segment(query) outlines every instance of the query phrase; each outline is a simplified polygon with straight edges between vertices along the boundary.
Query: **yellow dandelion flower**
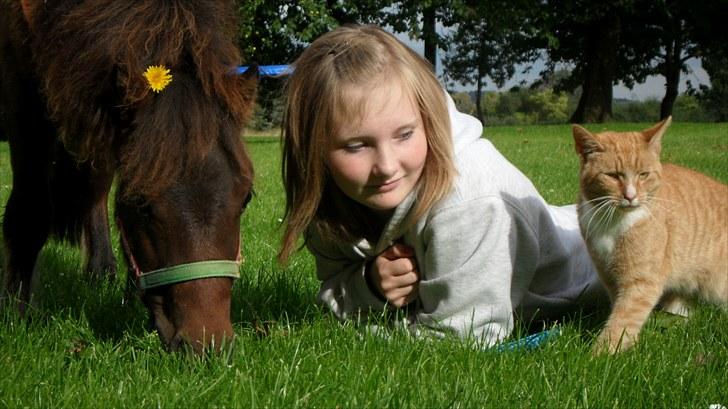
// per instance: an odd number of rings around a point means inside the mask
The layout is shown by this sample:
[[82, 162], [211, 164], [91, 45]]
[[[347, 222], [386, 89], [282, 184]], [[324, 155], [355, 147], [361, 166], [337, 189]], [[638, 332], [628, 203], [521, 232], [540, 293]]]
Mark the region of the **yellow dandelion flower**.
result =
[[162, 65], [157, 66], [149, 66], [144, 73], [144, 77], [145, 77], [150, 87], [153, 91], [158, 93], [164, 89], [172, 80], [172, 76], [169, 69]]

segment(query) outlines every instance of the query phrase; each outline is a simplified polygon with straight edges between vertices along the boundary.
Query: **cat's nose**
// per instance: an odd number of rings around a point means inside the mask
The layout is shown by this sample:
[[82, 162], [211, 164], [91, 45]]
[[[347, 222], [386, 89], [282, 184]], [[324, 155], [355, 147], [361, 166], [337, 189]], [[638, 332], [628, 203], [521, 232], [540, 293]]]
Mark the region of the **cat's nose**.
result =
[[637, 194], [636, 190], [634, 186], [630, 184], [631, 185], [627, 185], [623, 192], [624, 198], [631, 202], [632, 201], [636, 198]]

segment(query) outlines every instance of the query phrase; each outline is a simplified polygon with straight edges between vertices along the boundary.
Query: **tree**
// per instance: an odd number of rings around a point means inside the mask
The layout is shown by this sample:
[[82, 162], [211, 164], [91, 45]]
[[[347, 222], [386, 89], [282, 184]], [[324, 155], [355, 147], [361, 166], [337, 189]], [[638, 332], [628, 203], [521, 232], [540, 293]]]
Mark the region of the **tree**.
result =
[[[381, 20], [380, 5], [390, 3], [377, 0], [361, 1], [343, 0], [329, 0], [325, 1], [311, 0], [294, 1], [290, 0], [251, 0], [238, 2], [238, 11], [240, 18], [239, 44], [245, 61], [261, 65], [278, 64], [288, 64], [294, 61], [306, 45], [322, 34], [341, 24], [350, 23], [374, 23]], [[261, 108], [256, 111], [262, 117], [257, 123], [264, 124], [277, 124], [278, 113], [276, 105], [280, 103], [282, 82], [275, 78], [260, 78], [257, 101]]]
[[724, 49], [728, 35], [722, 26], [724, 17], [728, 12], [728, 3], [724, 0], [709, 0], [698, 2], [690, 0], [617, 0], [606, 2], [591, 0], [545, 0], [539, 24], [547, 41], [551, 69], [561, 63], [573, 66], [572, 76], [561, 84], [560, 88], [571, 91], [580, 86], [582, 91], [579, 103], [571, 118], [571, 122], [602, 122], [611, 116], [612, 85], [621, 80], [629, 87], [645, 80], [648, 75], [660, 74], [665, 77], [666, 92], [661, 104], [660, 117], [669, 116], [677, 97], [681, 74], [688, 71], [686, 60], [703, 55], [709, 49]]
[[724, 122], [728, 121], [728, 57], [727, 53], [716, 53], [705, 54], [702, 59], [703, 67], [710, 76], [711, 86], [709, 87], [703, 85], [697, 96], [703, 106], [717, 121]]
[[725, 28], [725, 15], [728, 15], [728, 3], [724, 0], [711, 0], [700, 2], [695, 2], [690, 9], [688, 20], [692, 22], [691, 27], [691, 35], [697, 44], [697, 54], [701, 59], [703, 67], [710, 76], [711, 87], [702, 86], [698, 97], [704, 107], [719, 121], [728, 121], [728, 46], [728, 32]]
[[660, 106], [660, 120], [672, 115], [673, 106], [678, 96], [680, 79], [683, 72], [688, 73], [689, 69], [686, 63], [689, 59], [696, 57], [698, 49], [693, 33], [694, 28], [700, 23], [692, 18], [693, 1], [683, 0], [652, 0], [636, 2], [635, 12], [631, 17], [630, 25], [642, 27], [639, 31], [635, 30], [627, 31], [622, 42], [630, 45], [633, 60], [639, 58], [641, 63], [633, 62], [631, 72], [624, 72], [621, 77], [625, 84], [631, 88], [635, 82], [643, 82], [648, 75], [656, 74], [661, 75], [665, 78], [665, 93]]
[[666, 85], [666, 91], [660, 107], [660, 120], [672, 115], [673, 107], [678, 96], [681, 73], [687, 70], [686, 61], [696, 56], [696, 43], [689, 36], [689, 22], [685, 20], [686, 11], [682, 8], [686, 6], [686, 1], [668, 1], [664, 8], [664, 21], [662, 25], [661, 48], [664, 52], [660, 55], [661, 60], [657, 66], [659, 72], [665, 77]]
[[452, 11], [457, 5], [457, 0], [427, 0], [423, 1], [409, 0], [404, 0], [396, 2], [385, 2], [379, 5], [386, 7], [380, 23], [391, 26], [396, 33], [408, 33], [410, 38], [424, 40], [424, 56], [431, 64], [434, 71], [436, 67], [438, 48], [447, 50], [447, 44], [444, 37], [437, 33], [438, 22], [444, 27], [449, 27], [454, 23]]
[[635, 28], [623, 24], [624, 18], [632, 13], [635, 0], [617, 0], [605, 2], [594, 0], [546, 0], [536, 24], [542, 31], [542, 35], [546, 41], [551, 71], [560, 64], [573, 65], [570, 77], [560, 85], [559, 89], [572, 91], [581, 85], [581, 96], [575, 111], [570, 118], [570, 122], [603, 122], [611, 117], [612, 87], [617, 78], [618, 69], [630, 71], [629, 61], [619, 58], [620, 39], [623, 31]]
[[465, 85], [475, 85], [476, 95], [476, 116], [483, 122], [482, 91], [488, 78], [500, 88], [514, 75], [517, 64], [533, 60], [537, 55], [537, 49], [530, 46], [533, 41], [532, 33], [523, 29], [529, 16], [528, 2], [496, 0], [487, 2], [468, 1], [458, 8], [452, 19], [458, 23], [447, 38], [451, 46], [443, 61], [448, 77]]

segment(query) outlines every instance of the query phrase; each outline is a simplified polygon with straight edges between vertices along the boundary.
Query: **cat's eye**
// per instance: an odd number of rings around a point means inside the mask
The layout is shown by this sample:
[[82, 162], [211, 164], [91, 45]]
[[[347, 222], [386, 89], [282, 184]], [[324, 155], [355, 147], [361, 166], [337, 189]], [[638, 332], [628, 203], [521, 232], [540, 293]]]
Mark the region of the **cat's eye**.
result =
[[605, 175], [613, 179], [619, 180], [620, 178], [620, 174], [616, 172], [606, 172]]
[[649, 176], [650, 172], [641, 172], [639, 175], [640, 180], [644, 180]]

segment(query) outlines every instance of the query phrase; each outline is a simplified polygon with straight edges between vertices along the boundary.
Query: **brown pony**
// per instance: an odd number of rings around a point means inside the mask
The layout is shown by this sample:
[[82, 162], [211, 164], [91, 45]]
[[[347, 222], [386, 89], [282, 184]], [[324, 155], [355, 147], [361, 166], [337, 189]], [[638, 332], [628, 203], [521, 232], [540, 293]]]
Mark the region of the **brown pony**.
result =
[[[4, 215], [5, 267], [2, 288], [6, 300], [18, 295], [21, 314], [30, 300], [32, 276], [38, 254], [50, 234], [83, 244], [87, 254], [87, 270], [101, 277], [113, 277], [117, 265], [110, 245], [107, 200], [113, 179], [117, 178], [116, 215], [130, 275], [205, 260], [239, 261], [240, 216], [251, 194], [253, 169], [240, 137], [252, 105], [255, 92], [256, 75], [238, 76], [230, 74], [241, 58], [233, 40], [236, 27], [233, 1], [201, 0], [0, 0], [0, 135], [9, 140], [14, 181]], [[212, 278], [198, 278], [142, 290], [142, 299], [164, 344], [173, 351], [186, 343], [198, 352], [233, 335], [230, 316], [232, 278], [211, 274]], [[162, 65], [169, 69], [173, 79], [165, 89], [155, 93], [143, 75], [148, 66]]]

